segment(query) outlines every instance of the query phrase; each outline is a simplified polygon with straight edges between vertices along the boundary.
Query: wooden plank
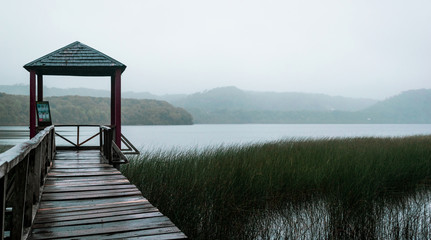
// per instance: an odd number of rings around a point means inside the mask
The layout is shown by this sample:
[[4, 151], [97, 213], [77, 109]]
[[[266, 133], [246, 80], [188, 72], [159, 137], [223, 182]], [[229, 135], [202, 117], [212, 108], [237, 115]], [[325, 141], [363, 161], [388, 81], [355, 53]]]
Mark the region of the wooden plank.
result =
[[186, 239], [186, 237], [183, 233], [179, 232], [177, 228], [169, 227], [164, 227], [166, 228], [155, 229], [141, 230], [118, 233], [114, 235], [109, 234], [99, 235], [87, 236], [83, 239], [89, 240], [94, 239], [126, 239], [131, 240], [129, 239], [150, 240], [158, 240], [181, 239]]
[[46, 212], [37, 216], [35, 221], [37, 222], [41, 219], [49, 217], [60, 217], [67, 216], [95, 214], [113, 212], [130, 210], [134, 210], [138, 209], [145, 210], [149, 212], [153, 210], [153, 209], [158, 210], [148, 202], [146, 203], [139, 203], [134, 205], [130, 205], [122, 206], [113, 205], [109, 208], [108, 209], [105, 205], [104, 208], [96, 208], [92, 209], [80, 210], [79, 208], [73, 211], [54, 211], [50, 213]]
[[[103, 218], [99, 223], [107, 223], [103, 220], [107, 217], [127, 216], [122, 218], [118, 218], [116, 219], [127, 220], [136, 219], [142, 217], [130, 218], [132, 215], [139, 214], [144, 214], [158, 212], [154, 206], [153, 208], [145, 209], [126, 210], [122, 211], [108, 212], [89, 214], [74, 215], [70, 216], [50, 217], [39, 218], [34, 222], [37, 224], [51, 223], [43, 226], [45, 227], [53, 227], [56, 222], [66, 222], [78, 220], [82, 220], [95, 219]], [[160, 212], [160, 214], [156, 216], [163, 216]], [[150, 217], [149, 214], [145, 216]], [[156, 215], [150, 215], [153, 217]], [[75, 225], [80, 225], [78, 224], [72, 224]], [[67, 223], [63, 225], [68, 225]], [[88, 224], [89, 222], [84, 223]]]
[[106, 195], [124, 192], [133, 192], [140, 191], [135, 187], [130, 185], [126, 185], [125, 184], [126, 188], [118, 188], [102, 190], [97, 189], [89, 190], [78, 191], [66, 192], [62, 191], [58, 192], [47, 192], [44, 196], [54, 197], [55, 196], [60, 196], [58, 197], [65, 196], [88, 195], [106, 194], [108, 194]]
[[129, 185], [131, 184], [113, 185], [102, 185], [90, 186], [87, 184], [83, 183], [82, 185], [78, 186], [72, 186], [68, 185], [64, 186], [48, 186], [44, 188], [44, 192], [47, 193], [53, 193], [64, 192], [66, 193], [71, 192], [90, 191], [105, 190], [126, 189], [136, 189], [136, 187]]
[[88, 181], [98, 181], [102, 179], [105, 180], [109, 180], [128, 179], [121, 175], [110, 175], [108, 176], [104, 176], [103, 178], [97, 177], [80, 177], [66, 178], [56, 177], [52, 177], [46, 180], [47, 183], [58, 182], [62, 181], [67, 182], [71, 182]]
[[149, 212], [134, 213], [118, 215], [112, 214], [107, 214], [107, 216], [98, 218], [96, 217], [78, 218], [74, 220], [56, 220], [58, 221], [44, 223], [40, 222], [35, 222], [32, 228], [39, 228], [37, 229], [45, 228], [49, 228], [67, 226], [72, 226], [92, 224], [101, 224], [113, 222], [117, 222], [127, 220], [142, 219], [156, 217], [163, 217], [162, 213], [158, 212], [156, 208], [156, 210]]
[[93, 224], [79, 225], [79, 229], [77, 226], [67, 226], [46, 228], [36, 229], [33, 230], [33, 235], [34, 239], [55, 239], [69, 237], [79, 237], [98, 234], [102, 234], [142, 230], [162, 228], [169, 227], [175, 227], [173, 223], [169, 221], [169, 219], [165, 217], [151, 217], [153, 218], [141, 219], [134, 219], [132, 220]]
[[50, 172], [53, 173], [66, 173], [79, 171], [80, 172], [89, 172], [106, 171], [113, 171], [112, 168], [113, 167], [90, 167], [84, 168], [86, 167], [81, 167], [79, 168], [52, 168]]
[[103, 166], [109, 167], [109, 165], [107, 164], [64, 164], [60, 165], [54, 165], [53, 164], [52, 169], [76, 169], [87, 168]]
[[52, 172], [48, 173], [48, 176], [59, 177], [72, 177], [91, 176], [97, 176], [116, 175], [120, 175], [122, 174], [118, 171], [103, 171], [101, 172], [79, 172], [71, 173], [73, 172], [67, 173], [58, 173]]
[[69, 164], [73, 163], [78, 164], [97, 164], [101, 163], [100, 160], [74, 160], [66, 159], [68, 160], [58, 161], [57, 159], [56, 164]]
[[62, 157], [58, 157], [56, 154], [56, 161], [58, 161], [60, 163], [69, 161], [76, 162], [99, 162], [103, 160], [104, 159], [99, 156], [90, 156], [72, 157], [66, 156]]
[[83, 199], [64, 201], [41, 201], [40, 206], [41, 209], [52, 208], [58, 208], [82, 206], [103, 204], [120, 202], [129, 201], [129, 202], [136, 201], [144, 199], [142, 196], [131, 196], [127, 197], [124, 197], [108, 198], [88, 200], [89, 199]]
[[47, 184], [44, 185], [46, 186], [45, 188], [61, 186], [95, 186], [100, 185], [98, 186], [109, 185], [118, 185], [129, 184], [128, 180], [126, 179], [120, 179], [114, 180], [116, 179], [112, 180], [95, 180], [87, 182], [77, 181], [67, 182], [53, 181]]
[[91, 204], [87, 205], [69, 206], [64, 206], [52, 208], [41, 208], [37, 211], [45, 215], [46, 214], [53, 214], [67, 212], [85, 211], [89, 210], [106, 209], [113, 209], [113, 208], [118, 206], [123, 207], [141, 205], [145, 206], [149, 204], [148, 200], [143, 198], [139, 198], [138, 200], [114, 201], [116, 202], [107, 203]]
[[59, 169], [64, 168], [69, 169], [78, 168], [76, 169], [87, 168], [93, 168], [100, 167], [107, 168], [111, 168], [112, 166], [106, 163], [94, 163], [88, 164], [78, 163], [80, 164], [74, 163], [55, 163], [54, 161], [53, 168], [54, 169]]
[[45, 195], [45, 193], [42, 197], [42, 201], [51, 201], [72, 200], [87, 199], [108, 198], [114, 197], [133, 196], [140, 196], [141, 192], [137, 190], [134, 190], [130, 191], [114, 191], [103, 193], [98, 193], [100, 194], [95, 193], [91, 193], [89, 194], [83, 193], [68, 195], [61, 195], [63, 194], [57, 195], [52, 194], [54, 195], [49, 194]]
[[100, 154], [82, 154], [78, 155], [68, 154], [60, 154], [60, 153], [56, 155], [56, 160], [73, 159], [100, 159]]
[[98, 151], [92, 153], [82, 154], [78, 157], [76, 152], [60, 153], [61, 160], [56, 159], [50, 172], [47, 177], [39, 208], [32, 229], [31, 239], [122, 239], [126, 238], [145, 239], [182, 239], [187, 238], [171, 221], [145, 199], [137, 188], [133, 185], [117, 170], [106, 164], [101, 163]]

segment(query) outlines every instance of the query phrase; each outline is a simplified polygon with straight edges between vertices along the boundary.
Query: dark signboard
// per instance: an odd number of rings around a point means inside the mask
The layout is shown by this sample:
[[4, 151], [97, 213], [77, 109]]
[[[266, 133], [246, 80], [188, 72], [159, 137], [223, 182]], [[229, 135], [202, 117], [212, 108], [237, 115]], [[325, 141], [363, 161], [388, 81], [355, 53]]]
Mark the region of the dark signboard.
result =
[[39, 101], [37, 102], [36, 103], [36, 109], [38, 122], [38, 126], [48, 126], [52, 125], [50, 110], [48, 101]]

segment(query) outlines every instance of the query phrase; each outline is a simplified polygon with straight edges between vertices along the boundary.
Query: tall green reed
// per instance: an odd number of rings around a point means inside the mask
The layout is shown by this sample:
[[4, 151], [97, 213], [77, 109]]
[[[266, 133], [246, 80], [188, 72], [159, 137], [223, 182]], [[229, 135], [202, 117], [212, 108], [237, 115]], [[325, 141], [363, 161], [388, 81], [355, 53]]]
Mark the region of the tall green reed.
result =
[[[400, 138], [374, 138], [298, 139], [280, 141], [242, 146], [218, 147], [208, 148], [202, 151], [193, 150], [185, 151], [159, 151], [145, 152], [140, 156], [132, 159], [128, 165], [122, 167], [122, 171], [143, 193], [148, 199], [167, 215], [189, 236], [195, 239], [247, 238], [255, 234], [244, 227], [253, 214], [284, 206], [288, 203], [297, 204], [324, 200], [328, 216], [327, 238], [345, 238], [353, 235], [366, 237], [374, 235], [370, 229], [366, 234], [358, 235], [357, 228], [375, 229], [376, 207], [386, 199], [397, 192], [414, 192], [419, 184], [427, 182], [431, 174], [431, 136], [415, 136]], [[353, 224], [359, 226], [352, 230], [345, 227]]]

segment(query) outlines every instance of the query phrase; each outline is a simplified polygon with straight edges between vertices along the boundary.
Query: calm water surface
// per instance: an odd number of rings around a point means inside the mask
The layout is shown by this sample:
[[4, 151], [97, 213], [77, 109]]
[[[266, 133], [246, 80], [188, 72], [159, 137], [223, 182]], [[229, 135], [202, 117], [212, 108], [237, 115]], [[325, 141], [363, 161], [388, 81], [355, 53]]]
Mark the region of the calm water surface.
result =
[[[431, 134], [431, 124], [223, 124], [215, 125], [195, 124], [197, 125], [173, 126], [123, 126], [123, 134], [139, 149], [173, 149], [204, 148], [210, 146], [226, 146], [234, 144], [245, 144], [295, 138], [319, 138], [342, 137], [385, 136], [395, 136], [426, 135]], [[24, 141], [28, 139], [28, 127], [22, 126], [18, 127], [4, 126], [0, 126], [0, 144], [8, 144], [13, 145]], [[76, 128], [57, 128], [56, 131], [76, 142]], [[81, 127], [80, 140], [82, 142], [88, 137], [98, 132], [98, 128], [87, 128]], [[68, 145], [65, 141], [57, 137], [56, 141], [58, 145]], [[98, 145], [98, 137], [87, 144]]]

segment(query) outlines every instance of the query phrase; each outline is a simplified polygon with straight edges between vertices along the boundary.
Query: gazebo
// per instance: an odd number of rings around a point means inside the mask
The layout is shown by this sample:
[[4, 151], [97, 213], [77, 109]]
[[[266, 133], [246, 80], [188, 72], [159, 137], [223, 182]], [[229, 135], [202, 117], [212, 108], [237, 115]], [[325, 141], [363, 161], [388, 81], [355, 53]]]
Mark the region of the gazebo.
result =
[[[24, 65], [24, 68], [30, 72], [30, 116], [29, 120], [30, 128], [30, 139], [36, 135], [36, 91], [37, 93], [37, 101], [43, 101], [43, 75], [49, 75], [78, 76], [84, 76], [111, 77], [111, 125], [115, 127], [115, 142], [119, 147], [121, 144], [121, 75], [127, 66], [120, 62], [86, 45], [77, 41]], [[37, 85], [36, 82], [36, 75], [37, 77]]]

